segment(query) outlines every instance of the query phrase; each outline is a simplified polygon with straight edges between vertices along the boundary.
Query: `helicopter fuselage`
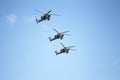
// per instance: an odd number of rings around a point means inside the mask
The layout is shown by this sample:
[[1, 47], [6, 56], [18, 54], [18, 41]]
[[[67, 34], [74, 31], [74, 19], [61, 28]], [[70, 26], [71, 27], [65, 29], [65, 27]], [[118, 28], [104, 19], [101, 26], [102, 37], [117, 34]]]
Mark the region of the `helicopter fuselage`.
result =
[[48, 14], [43, 14], [45, 15], [41, 16], [41, 20], [50, 20], [50, 15]]
[[61, 53], [68, 53], [69, 51], [69, 49], [65, 47], [66, 48], [61, 49], [60, 52]]
[[59, 33], [55, 35], [54, 38], [55, 39], [60, 39], [58, 38], [63, 39], [64, 34], [60, 33]]

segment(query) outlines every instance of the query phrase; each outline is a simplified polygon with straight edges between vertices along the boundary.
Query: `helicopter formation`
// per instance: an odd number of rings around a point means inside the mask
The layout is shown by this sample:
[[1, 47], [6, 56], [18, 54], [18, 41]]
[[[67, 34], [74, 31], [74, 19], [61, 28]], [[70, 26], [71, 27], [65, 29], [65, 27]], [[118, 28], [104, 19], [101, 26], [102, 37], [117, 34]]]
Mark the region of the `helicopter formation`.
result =
[[[50, 42], [55, 40], [60, 39], [62, 40], [64, 36], [65, 35], [69, 35], [70, 37], [70, 34], [66, 34], [67, 32], [71, 32], [70, 31], [58, 32], [54, 27], [53, 30], [58, 34], [55, 34], [53, 38], [49, 37], [47, 38], [51, 41]], [[35, 20], [37, 24], [42, 21], [47, 20], [49, 21], [51, 17], [51, 15], [61, 16], [57, 14], [51, 14], [49, 13], [53, 10], [49, 10], [48, 12], [43, 14], [40, 18], [36, 18]], [[70, 50], [77, 51], [75, 49], [71, 49], [76, 46], [70, 46], [68, 47], [64, 46], [64, 44], [60, 42], [60, 44], [64, 47], [58, 51], [55, 51], [55, 54], [58, 55], [64, 53], [68, 54]], [[38, 10], [34, 10], [41, 13], [42, 13], [42, 12]]]

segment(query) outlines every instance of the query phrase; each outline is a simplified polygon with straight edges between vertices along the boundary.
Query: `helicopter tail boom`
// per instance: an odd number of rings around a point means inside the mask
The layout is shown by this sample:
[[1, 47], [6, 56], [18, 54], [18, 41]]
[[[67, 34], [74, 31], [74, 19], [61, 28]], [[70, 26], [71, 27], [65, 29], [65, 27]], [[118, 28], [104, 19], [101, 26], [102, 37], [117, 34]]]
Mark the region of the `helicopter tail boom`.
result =
[[55, 51], [57, 57], [58, 54], [58, 53], [59, 52]]

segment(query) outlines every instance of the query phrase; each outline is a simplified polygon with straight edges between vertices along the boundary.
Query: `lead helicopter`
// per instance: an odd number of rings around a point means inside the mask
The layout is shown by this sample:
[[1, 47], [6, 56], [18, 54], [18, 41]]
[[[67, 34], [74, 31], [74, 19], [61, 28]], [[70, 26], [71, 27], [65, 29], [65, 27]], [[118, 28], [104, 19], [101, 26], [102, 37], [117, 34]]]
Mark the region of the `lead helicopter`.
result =
[[62, 40], [64, 36], [65, 35], [67, 35], [72, 36], [70, 34], [64, 34], [71, 31], [58, 32], [55, 28], [52, 29], [58, 33], [55, 35], [54, 34], [54, 38], [49, 37], [49, 40], [52, 41], [57, 39], [61, 39]]
[[34, 20], [38, 23], [37, 24], [42, 21], [47, 20], [49, 21], [51, 17], [51, 15], [61, 16], [58, 14], [51, 14], [49, 13], [53, 10], [50, 10], [46, 13], [44, 13], [36, 9], [34, 10], [36, 11], [43, 14], [40, 18], [37, 18]]
[[55, 51], [56, 55], [58, 55], [62, 53], [64, 53], [68, 54], [69, 52], [69, 50], [77, 51], [75, 49], [71, 49], [72, 47], [76, 47], [74, 46], [65, 47], [62, 43], [59, 43], [63, 46], [62, 50], [61, 48], [59, 52]]

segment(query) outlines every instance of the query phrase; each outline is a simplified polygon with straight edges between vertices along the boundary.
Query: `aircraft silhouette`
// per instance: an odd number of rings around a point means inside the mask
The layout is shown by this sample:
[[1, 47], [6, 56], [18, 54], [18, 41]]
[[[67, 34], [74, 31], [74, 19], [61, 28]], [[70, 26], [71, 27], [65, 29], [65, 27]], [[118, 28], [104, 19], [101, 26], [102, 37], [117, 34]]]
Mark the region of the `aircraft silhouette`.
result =
[[74, 46], [65, 47], [62, 43], [59, 43], [63, 46], [62, 50], [61, 48], [59, 52], [55, 51], [56, 55], [63, 53], [64, 53], [68, 54], [69, 52], [69, 50], [77, 51], [75, 49], [71, 49], [72, 47], [76, 47]]
[[[57, 14], [51, 14], [49, 13], [53, 10], [49, 10], [48, 12], [43, 14], [39, 19], [37, 18], [34, 20], [38, 23], [37, 24], [42, 21], [44, 20], [48, 20], [49, 21], [51, 17], [51, 15], [61, 16]], [[35, 11], [42, 13], [41, 11], [35, 9]]]
[[65, 35], [69, 35], [71, 34], [64, 34], [71, 31], [58, 32], [56, 29], [52, 29], [58, 33], [55, 35], [54, 34], [54, 38], [49, 37], [49, 40], [52, 41], [57, 39], [61, 39], [62, 40], [64, 36]]

